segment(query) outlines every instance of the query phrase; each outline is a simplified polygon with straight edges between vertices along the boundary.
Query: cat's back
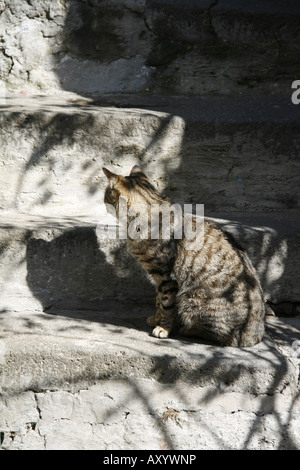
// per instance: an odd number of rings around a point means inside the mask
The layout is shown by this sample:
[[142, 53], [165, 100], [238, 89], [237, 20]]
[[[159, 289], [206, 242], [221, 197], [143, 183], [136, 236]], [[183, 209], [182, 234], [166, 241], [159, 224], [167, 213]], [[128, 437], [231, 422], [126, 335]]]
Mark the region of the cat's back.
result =
[[227, 277], [241, 275], [243, 271], [245, 262], [244, 258], [247, 256], [240, 245], [226, 232], [209, 219], [203, 219], [203, 223], [196, 235], [196, 238], [192, 242], [184, 238], [178, 244], [177, 260], [176, 265], [178, 277], [182, 277], [182, 281], [189, 273], [192, 279], [196, 276], [202, 283], [209, 280], [212, 285], [216, 284], [217, 278], [224, 283]]
[[264, 329], [263, 321], [265, 310], [264, 298], [257, 274], [249, 258], [245, 252], [233, 238], [210, 220], [204, 219], [203, 234], [199, 233], [199, 242], [194, 244], [194, 250], [187, 249], [192, 245], [183, 239], [179, 243], [175, 269], [179, 289], [177, 298], [179, 314], [184, 325], [190, 328], [195, 328], [199, 331], [199, 335], [224, 345], [237, 346], [247, 346], [255, 344], [261, 340]]

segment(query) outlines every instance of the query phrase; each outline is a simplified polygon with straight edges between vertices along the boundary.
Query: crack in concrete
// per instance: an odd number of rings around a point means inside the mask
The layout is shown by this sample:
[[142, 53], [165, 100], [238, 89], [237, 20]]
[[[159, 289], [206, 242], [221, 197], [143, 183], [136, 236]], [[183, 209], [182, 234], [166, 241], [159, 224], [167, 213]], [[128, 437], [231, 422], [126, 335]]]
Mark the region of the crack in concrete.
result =
[[[91, 439], [91, 442], [97, 442], [100, 435], [107, 436], [107, 432], [113, 433], [117, 426], [122, 436], [121, 428], [124, 428], [124, 441], [126, 445], [132, 446], [132, 439], [127, 439], [127, 419], [134, 436], [140, 431], [134, 427], [146, 417], [138, 411], [134, 413], [135, 406], [132, 402], [132, 393], [130, 399], [133, 407], [130, 411], [126, 410], [126, 402], [122, 405], [124, 409], [120, 409], [119, 418], [112, 422], [104, 420], [100, 422], [82, 419], [75, 412], [74, 416], [67, 417], [54, 415], [52, 421], [48, 418], [44, 421], [38, 398], [45, 393], [34, 393], [38, 416], [37, 420], [28, 422], [18, 431], [0, 431], [0, 444], [5, 443], [3, 448], [20, 448], [28, 446], [31, 438], [41, 447], [48, 448], [53, 448], [54, 442], [58, 442], [62, 435], [73, 427], [76, 435], [77, 428], [87, 432], [87, 436], [82, 433], [82, 445], [86, 445], [86, 439]], [[165, 409], [156, 409], [151, 406], [146, 412], [156, 423], [152, 429], [151, 433], [156, 432], [156, 438], [159, 443], [162, 438], [170, 450], [177, 448], [173, 441], [175, 437], [177, 428], [179, 437], [186, 432], [186, 427], [197, 423], [206, 433], [211, 432], [212, 438], [221, 440], [217, 429], [209, 427], [210, 417], [214, 416], [217, 412], [211, 410], [205, 411], [201, 406], [194, 409], [177, 407], [167, 403]], [[230, 411], [230, 409], [220, 413], [219, 420], [223, 419], [230, 420], [229, 416], [236, 416], [237, 423], [249, 422], [244, 441], [241, 431], [241, 441], [243, 448], [252, 448], [253, 443], [262, 439], [264, 435], [262, 431], [270, 418], [279, 423], [282, 435], [282, 440], [291, 440], [292, 445], [297, 446], [290, 435], [288, 427], [290, 422], [277, 412], [272, 412], [262, 409], [248, 411], [242, 408], [238, 408]], [[74, 399], [79, 396], [82, 391], [86, 392], [86, 388], [75, 392], [67, 392], [67, 395]], [[104, 391], [103, 396], [108, 397], [113, 401], [118, 409], [120, 404], [110, 393]], [[90, 399], [84, 400], [80, 403], [82, 411], [86, 411], [87, 402], [96, 403]], [[148, 401], [147, 394], [142, 387], [138, 386], [140, 394]], [[46, 393], [55, 397], [56, 391], [50, 391]], [[274, 448], [274, 442], [266, 444], [270, 448]], [[270, 394], [261, 394], [263, 401]], [[223, 446], [227, 449], [226, 437]], [[43, 425], [43, 432], [38, 428]], [[86, 431], [89, 424], [91, 431]], [[49, 431], [47, 431], [47, 422], [49, 426]], [[41, 441], [36, 441], [38, 436]], [[56, 402], [51, 400], [52, 405]], [[63, 404], [59, 402], [59, 407]], [[66, 428], [64, 423], [68, 423]], [[33, 430], [36, 434], [34, 438]], [[267, 440], [271, 438], [267, 436]]]
[[6, 48], [1, 48], [0, 50], [5, 57], [9, 59], [10, 59], [11, 63], [7, 73], [9, 75], [11, 72], [13, 68], [14, 64], [14, 60], [13, 56], [12, 56], [8, 54], [7, 53], [5, 49]]

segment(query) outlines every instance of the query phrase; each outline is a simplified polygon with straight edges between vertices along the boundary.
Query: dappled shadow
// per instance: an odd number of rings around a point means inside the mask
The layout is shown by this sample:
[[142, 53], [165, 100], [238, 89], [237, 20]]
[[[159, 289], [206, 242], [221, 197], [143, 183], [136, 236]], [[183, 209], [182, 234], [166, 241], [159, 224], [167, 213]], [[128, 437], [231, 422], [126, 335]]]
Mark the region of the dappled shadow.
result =
[[[120, 168], [138, 162], [151, 171], [156, 168], [155, 162], [159, 157], [169, 171], [180, 157], [180, 145], [184, 130], [184, 121], [177, 116], [133, 109], [120, 110], [112, 106], [94, 106], [90, 100], [83, 104], [81, 99], [55, 103], [37, 96], [16, 102], [11, 98], [7, 98], [7, 104], [3, 107], [2, 129], [0, 133], [4, 153], [12, 144], [10, 135], [13, 135], [14, 151], [16, 155], [16, 170], [12, 173], [9, 165], [4, 169], [8, 184], [2, 188], [5, 209], [17, 209], [26, 212], [60, 214], [67, 211], [77, 215], [83, 213], [93, 216], [92, 205], [94, 210], [94, 218], [99, 217], [98, 208], [103, 202], [103, 193], [106, 181], [102, 173], [102, 165]], [[168, 178], [164, 171], [156, 176], [161, 190], [166, 186]]]
[[[81, 391], [88, 389], [94, 403], [83, 403], [84, 415], [78, 414], [78, 409], [74, 408], [74, 419], [79, 427], [82, 422], [89, 422], [93, 426], [116, 425], [121, 437], [124, 426], [131, 437], [120, 441], [119, 448], [131, 448], [139, 443], [139, 449], [176, 449], [299, 449], [299, 437], [292, 427], [299, 415], [299, 393], [297, 389], [298, 371], [291, 359], [282, 355], [267, 335], [263, 344], [241, 350], [201, 345], [179, 340], [160, 340], [150, 337], [143, 331], [137, 336], [132, 329], [124, 328], [121, 335], [111, 334], [109, 345], [103, 332], [94, 338], [91, 331], [86, 330], [86, 336], [78, 336], [72, 331], [60, 330], [61, 323], [53, 319], [55, 326], [50, 336], [45, 332], [39, 332], [36, 324], [30, 342], [41, 342], [41, 347], [22, 364], [22, 374], [31, 381], [26, 383], [31, 392], [38, 394], [45, 391], [68, 390], [76, 394], [76, 407], [85, 393]], [[23, 395], [22, 384], [14, 373], [14, 360], [21, 351], [13, 351], [7, 342], [7, 362], [2, 369], [3, 389], [14, 388], [11, 398]], [[95, 434], [99, 433], [99, 448], [112, 448], [114, 441], [112, 435], [102, 434], [95, 428]], [[64, 406], [61, 401], [55, 415], [56, 425], [66, 416]], [[147, 432], [147, 438], [139, 438], [141, 419]], [[96, 415], [87, 413], [87, 406], [92, 406], [97, 411]], [[68, 340], [72, 336], [76, 340], [70, 350]], [[43, 419], [43, 412], [39, 412], [37, 419]], [[69, 414], [68, 419], [71, 425], [73, 416]], [[28, 324], [28, 331], [32, 331], [32, 326]], [[56, 402], [53, 394], [53, 407]]]
[[[61, 146], [66, 146], [71, 149], [74, 144], [76, 132], [80, 129], [85, 126], [89, 127], [93, 125], [94, 119], [91, 115], [76, 114], [76, 112], [71, 115], [57, 114], [48, 118], [39, 129], [39, 136], [36, 140], [34, 150], [31, 154], [29, 159], [26, 163], [23, 170], [20, 174], [16, 189], [15, 200], [17, 202], [23, 187], [23, 181], [27, 173], [35, 166], [42, 165], [45, 172], [37, 183], [40, 188], [47, 187], [41, 195], [40, 204], [46, 204], [52, 195], [47, 186], [52, 175], [58, 172], [60, 166], [63, 166], [63, 171], [67, 172], [71, 170], [74, 164], [71, 158], [66, 163], [50, 155], [53, 149], [57, 149]], [[19, 129], [26, 131], [30, 130], [35, 125], [34, 121], [40, 122], [41, 115], [29, 116], [24, 119], [23, 123], [19, 123]]]
[[57, 190], [68, 192], [68, 183], [74, 176], [74, 171], [81, 173], [88, 192], [93, 193], [96, 182], [89, 180], [89, 174], [85, 177], [90, 171], [84, 158], [80, 161], [74, 161], [73, 156], [74, 148], [80, 139], [77, 134], [82, 134], [82, 130], [93, 126], [94, 116], [88, 113], [77, 112], [73, 108], [70, 114], [63, 109], [52, 110], [48, 112], [41, 107], [28, 114], [28, 108], [19, 109], [3, 115], [3, 126], [6, 130], [2, 140], [2, 146], [9, 145], [9, 136], [7, 131], [14, 133], [15, 151], [21, 154], [16, 157], [19, 167], [13, 175], [7, 174], [13, 184], [8, 188], [6, 199], [10, 200], [10, 207], [24, 209], [31, 211], [38, 207], [48, 206], [58, 197], [61, 201], [61, 194], [57, 195]]
[[[166, 449], [199, 448], [206, 446], [225, 449], [242, 448], [267, 448], [298, 449], [299, 444], [292, 427], [298, 407], [297, 383], [298, 373], [291, 360], [280, 352], [276, 345], [279, 330], [269, 329], [273, 340], [266, 334], [263, 343], [252, 348], [240, 349], [224, 348], [206, 345], [200, 340], [189, 340], [176, 336], [167, 340], [159, 340], [151, 337], [144, 320], [149, 313], [149, 301], [154, 300], [154, 292], [146, 277], [124, 249], [123, 242], [118, 244], [98, 239], [95, 227], [85, 226], [74, 229], [71, 225], [63, 230], [53, 222], [50, 230], [42, 226], [41, 231], [27, 232], [26, 264], [28, 285], [47, 313], [26, 314], [18, 321], [18, 313], [12, 320], [12, 336], [16, 342], [19, 335], [22, 343], [27, 334], [30, 341], [39, 344], [39, 353], [35, 348], [34, 359], [35, 372], [29, 389], [35, 391], [64, 389], [66, 382], [74, 389], [86, 388], [88, 384], [105, 382], [109, 378], [118, 378], [123, 392], [104, 414], [101, 422], [106, 423], [117, 420], [121, 410], [127, 413], [128, 426], [133, 426], [144, 416], [156, 430], [160, 440], [156, 448], [163, 444]], [[155, 379], [172, 398], [154, 402], [152, 395], [143, 384], [144, 377]], [[11, 377], [8, 362], [4, 367], [3, 383], [10, 386], [17, 378]], [[226, 428], [239, 435], [234, 443], [223, 431], [220, 415], [226, 422]], [[68, 340], [79, 347], [80, 361], [76, 361], [76, 347], [69, 356]], [[30, 375], [31, 359], [27, 358], [28, 364], [22, 366], [22, 375]], [[276, 429], [276, 436], [271, 439], [265, 430], [272, 424]], [[4, 313], [0, 322], [6, 331], [0, 338], [5, 341], [8, 335]], [[280, 401], [284, 395], [290, 397], [283, 414]], [[133, 404], [136, 399], [143, 411], [135, 415]], [[64, 357], [64, 368], [61, 361], [55, 366], [56, 353]], [[100, 348], [96, 355], [90, 353], [86, 341], [95, 349]], [[46, 320], [49, 324], [48, 329], [40, 326]], [[290, 339], [299, 339], [300, 335], [296, 332]], [[13, 350], [9, 360], [15, 362]], [[235, 403], [228, 405], [231, 395]], [[127, 292], [133, 295], [130, 303]], [[82, 365], [74, 369], [74, 363]], [[193, 435], [193, 441], [186, 437]]]
[[[278, 313], [284, 315], [290, 313], [296, 312], [297, 306], [296, 301], [293, 310], [293, 301], [297, 296], [297, 286], [292, 287], [291, 280], [297, 271], [294, 254], [298, 243], [296, 234], [299, 233], [300, 225], [299, 219], [292, 214], [287, 213], [279, 213], [277, 217], [270, 214], [259, 214], [255, 215], [238, 213], [232, 214], [229, 221], [226, 217], [226, 213], [222, 214], [218, 212], [216, 220], [221, 227], [232, 234], [237, 241], [242, 245], [248, 254], [258, 274], [266, 299]], [[281, 304], [285, 299], [287, 304]], [[291, 302], [287, 301], [288, 297]]]
[[[225, 44], [214, 33], [211, 20], [213, 2], [197, 11], [195, 4], [183, 11], [176, 22], [176, 15], [170, 6], [147, 5], [147, 8], [111, 7], [97, 3], [69, 2], [62, 36], [66, 55], [57, 71], [66, 90], [73, 90], [83, 72], [87, 86], [93, 82], [100, 95], [85, 93], [87, 97], [65, 103], [42, 104], [32, 113], [22, 110], [5, 115], [8, 127], [17, 132], [15, 139], [17, 153], [25, 146], [21, 168], [12, 189], [14, 206], [27, 210], [25, 200], [29, 201], [29, 210], [55, 210], [64, 205], [64, 211], [76, 210], [76, 203], [85, 200], [85, 206], [78, 204], [79, 210], [99, 206], [106, 180], [99, 178], [101, 165], [109, 165], [123, 173], [131, 164], [141, 163], [153, 182], [177, 203], [204, 203], [206, 216], [222, 211], [226, 220], [233, 221], [236, 213], [252, 213], [254, 224], [257, 211], [292, 211], [298, 208], [298, 120], [296, 106], [279, 98], [276, 107], [268, 95], [255, 100], [251, 91], [249, 98], [232, 96], [227, 101], [224, 97], [172, 96], [169, 91], [163, 97], [141, 85], [141, 95], [130, 94], [130, 89], [116, 82], [115, 95], [109, 95], [96, 79], [108, 81], [107, 77], [102, 78], [100, 65], [106, 66], [113, 61], [130, 58], [129, 51], [139, 55], [135, 42], [143, 46], [141, 54], [148, 59], [146, 67], [156, 67], [162, 83], [163, 69], [207, 40], [211, 42], [210, 53], [216, 55], [216, 50], [227, 51], [224, 60], [230, 56], [231, 46]], [[273, 302], [294, 301], [294, 285], [285, 293], [296, 265], [289, 239], [272, 237], [249, 228], [245, 237], [240, 225], [236, 231], [242, 247], [249, 238], [250, 257], [258, 270], [263, 286]], [[40, 300], [44, 295], [36, 273], [40, 270], [30, 262], [28, 278], [30, 287]], [[107, 269], [108, 278], [100, 277], [104, 282], [118, 270], [120, 250], [116, 247], [115, 266]], [[86, 60], [86, 69], [79, 70], [66, 67], [77, 60]], [[111, 81], [121, 74], [121, 63], [110, 74]], [[132, 32], [128, 27], [133, 18], [139, 26]], [[70, 292], [75, 292], [69, 275], [64, 278], [65, 285], [71, 283]], [[56, 277], [49, 263], [46, 264], [52, 279]], [[286, 156], [295, 171], [287, 171]], [[82, 283], [87, 289], [86, 299], [90, 298], [87, 282], [81, 279]], [[63, 295], [67, 295], [67, 287], [57, 287]], [[278, 167], [283, 173], [278, 185]], [[39, 280], [46, 285], [46, 273]], [[94, 75], [89, 74], [94, 60]], [[52, 303], [42, 301], [45, 309]], [[185, 33], [181, 42], [180, 27]], [[280, 265], [274, 276], [275, 265]], [[123, 119], [116, 118], [121, 111]], [[162, 85], [160, 93], [167, 90]], [[132, 266], [130, 277], [134, 278]]]
[[[97, 180], [103, 162], [123, 172], [128, 165], [140, 163], [153, 181], [176, 203], [205, 203], [206, 215], [213, 216], [221, 211], [226, 222], [220, 224], [231, 232], [247, 250], [257, 270], [266, 293], [273, 302], [294, 301], [295, 287], [290, 283], [296, 270], [293, 240], [284, 231], [278, 238], [276, 229], [264, 223], [258, 224], [255, 213], [275, 210], [292, 213], [298, 207], [298, 121], [295, 106], [280, 104], [278, 110], [270, 107], [268, 100], [263, 100], [259, 115], [249, 109], [252, 97], [239, 108], [235, 101], [211, 100], [209, 108], [206, 101], [159, 97], [152, 101], [146, 93], [143, 97], [102, 96], [89, 100], [38, 108], [34, 114], [20, 110], [5, 114], [3, 118], [14, 137], [16, 152], [22, 153], [22, 167], [12, 191], [13, 207], [19, 207], [31, 181], [33, 185], [31, 208], [48, 207], [56, 200], [73, 204], [84, 195], [88, 203], [99, 203], [106, 180]], [[69, 382], [76, 388], [112, 377], [121, 377], [123, 386], [128, 388], [128, 395], [107, 413], [104, 422], [116, 413], [119, 407], [130, 409], [133, 397], [141, 402], [150, 418], [156, 425], [167, 449], [182, 449], [182, 442], [191, 448], [202, 447], [202, 434], [210, 438], [211, 447], [234, 449], [235, 444], [224, 436], [213, 417], [222, 394], [241, 392], [259, 396], [259, 401], [251, 416], [244, 437], [239, 439], [239, 448], [263, 448], [269, 445], [262, 438], [271, 415], [278, 433], [272, 444], [276, 448], [300, 448], [289, 428], [299, 394], [294, 392], [284, 417], [277, 409], [278, 398], [286, 388], [295, 386], [291, 361], [281, 354], [267, 335], [260, 347], [236, 352], [203, 344], [201, 340], [190, 340], [177, 337], [160, 341], [149, 336], [150, 330], [145, 323], [146, 311], [154, 309], [154, 289], [141, 269], [125, 251], [125, 244], [98, 240], [95, 227], [82, 226], [78, 220], [75, 227], [62, 228], [45, 224], [35, 231], [26, 231], [26, 254], [19, 262], [26, 265], [28, 286], [53, 325], [53, 334], [64, 341], [71, 336], [80, 342], [84, 333], [88, 339], [93, 330], [91, 323], [105, 327], [111, 335], [110, 344], [122, 346], [122, 337], [128, 329], [140, 333], [143, 342], [152, 348], [147, 357], [141, 345], [135, 346], [136, 337], [132, 337], [132, 345], [125, 350], [119, 349], [96, 358], [107, 363], [107, 373], [103, 372], [94, 357], [86, 358], [90, 352], [79, 351], [84, 367], [74, 372], [65, 360], [66, 371], [55, 376], [52, 355], [34, 359], [38, 379], [29, 385], [34, 391], [62, 388]], [[106, 53], [123, 67], [122, 57], [128, 47], [100, 15], [95, 23], [101, 26], [85, 43], [86, 33], [94, 19], [87, 4], [81, 4], [87, 23], [83, 22], [78, 35], [65, 26], [68, 47], [75, 56], [90, 55], [89, 59], [102, 58]], [[186, 55], [190, 41], [181, 44], [176, 40], [175, 55], [170, 40], [164, 36], [165, 48], [145, 52], [149, 59], [139, 83], [144, 84], [151, 67], [159, 67], [160, 89], [169, 92], [172, 77], [164, 78], [164, 67], [175, 60], [177, 54]], [[165, 414], [172, 406], [152, 403], [152, 396], [141, 387], [140, 377], [152, 377], [175, 395], [174, 414]], [[58, 72], [66, 89], [76, 90], [76, 60], [68, 57]], [[38, 318], [45, 320], [46, 315], [36, 312], [26, 318], [23, 328], [39, 342], [43, 342], [45, 334], [38, 330]], [[227, 418], [232, 424], [232, 434], [240, 430], [238, 417], [245, 404], [241, 401], [240, 407], [228, 408]], [[238, 212], [252, 213], [256, 229], [235, 219]], [[98, 68], [86, 88], [93, 92], [100, 86], [95, 80], [104, 69]], [[205, 395], [192, 401], [192, 387], [205, 388]], [[126, 117], [114, 136], [114, 126], [120, 109]], [[258, 374], [266, 363], [269, 367], [265, 383]], [[204, 14], [205, 24], [208, 34], [212, 34], [209, 15]], [[115, 89], [122, 92], [122, 81], [117, 72]], [[95, 65], [88, 63], [87, 70], [80, 70], [80, 76], [86, 76]], [[67, 321], [56, 329], [56, 320], [59, 316]], [[69, 18], [78, 11], [78, 2], [73, 2], [74, 10], [69, 12]], [[285, 121], [290, 111], [294, 113], [292, 125]], [[4, 240], [0, 247], [0, 256], [10, 242]], [[294, 172], [286, 171], [287, 161], [291, 163]], [[101, 331], [99, 335], [94, 344], [102, 343]], [[187, 351], [186, 362], [182, 359], [182, 351]], [[189, 390], [181, 389], [180, 384], [188, 384]], [[131, 45], [139, 31], [135, 31], [130, 41]], [[195, 436], [192, 444], [185, 436]], [[4, 280], [8, 282], [10, 274], [7, 270]], [[202, 418], [207, 406], [211, 411]], [[142, 24], [149, 36], [149, 26]], [[15, 224], [8, 224], [5, 229], [12, 229]], [[281, 169], [282, 174], [278, 185], [278, 173]], [[25, 333], [20, 329], [15, 336]], [[95, 40], [101, 47], [95, 49]], [[104, 73], [102, 83], [108, 80]]]

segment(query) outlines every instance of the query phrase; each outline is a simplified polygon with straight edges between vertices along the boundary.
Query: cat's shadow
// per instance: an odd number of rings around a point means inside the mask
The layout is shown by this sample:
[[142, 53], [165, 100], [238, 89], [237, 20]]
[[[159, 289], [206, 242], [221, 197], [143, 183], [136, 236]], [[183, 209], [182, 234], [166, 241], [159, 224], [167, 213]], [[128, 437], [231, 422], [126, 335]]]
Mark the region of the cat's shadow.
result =
[[[82, 320], [87, 320], [90, 324], [94, 322], [104, 324], [115, 334], [120, 334], [127, 328], [145, 332], [151, 337], [152, 328], [147, 325], [146, 319], [155, 313], [155, 289], [141, 267], [126, 250], [125, 243], [115, 241], [110, 253], [112, 263], [108, 262], [105, 253], [101, 250], [101, 246], [94, 227], [78, 227], [65, 230], [52, 239], [38, 238], [34, 236], [28, 236], [26, 257], [27, 263], [27, 283], [32, 293], [41, 304], [43, 312], [49, 314], [50, 319], [59, 316], [78, 321], [78, 330], [87, 328]], [[173, 339], [179, 340], [187, 343], [213, 344], [199, 338], [185, 337], [179, 334], [179, 326], [177, 325], [168, 340], [159, 339], [160, 345]]]
[[146, 323], [146, 317], [155, 314], [155, 289], [140, 266], [126, 251], [125, 243], [119, 242], [114, 242], [110, 251], [110, 263], [102, 249], [94, 226], [61, 230], [53, 238], [29, 236], [27, 242], [26, 260], [27, 264], [27, 284], [35, 298], [40, 302], [43, 312], [54, 315], [59, 315], [80, 320], [86, 319], [92, 322], [98, 322], [112, 325], [116, 328], [128, 327], [150, 332], [150, 328]]

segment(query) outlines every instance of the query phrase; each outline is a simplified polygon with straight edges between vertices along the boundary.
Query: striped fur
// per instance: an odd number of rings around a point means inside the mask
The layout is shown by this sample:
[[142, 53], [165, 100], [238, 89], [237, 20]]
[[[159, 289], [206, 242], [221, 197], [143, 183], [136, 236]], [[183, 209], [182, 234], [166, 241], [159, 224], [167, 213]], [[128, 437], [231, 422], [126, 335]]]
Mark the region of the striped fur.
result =
[[[209, 220], [204, 219], [204, 238], [197, 240], [193, 250], [189, 249], [189, 243], [184, 237], [177, 240], [171, 236], [169, 240], [160, 239], [155, 240], [138, 238], [134, 240], [127, 238], [128, 251], [136, 258], [154, 281], [156, 286], [156, 315], [148, 318], [146, 323], [153, 328], [152, 335], [162, 339], [168, 337], [175, 323], [179, 322], [181, 326], [180, 333], [187, 336], [196, 336], [219, 345], [241, 347], [251, 346], [261, 341], [264, 333], [265, 301], [257, 275], [247, 255], [231, 236]], [[162, 198], [139, 167], [135, 166], [128, 177], [116, 175], [105, 169], [102, 169], [110, 181], [105, 193], [105, 202], [113, 205], [117, 210], [119, 196], [127, 197], [128, 206], [134, 208], [137, 213], [144, 206], [150, 208], [151, 204], [173, 204], [168, 199]]]

